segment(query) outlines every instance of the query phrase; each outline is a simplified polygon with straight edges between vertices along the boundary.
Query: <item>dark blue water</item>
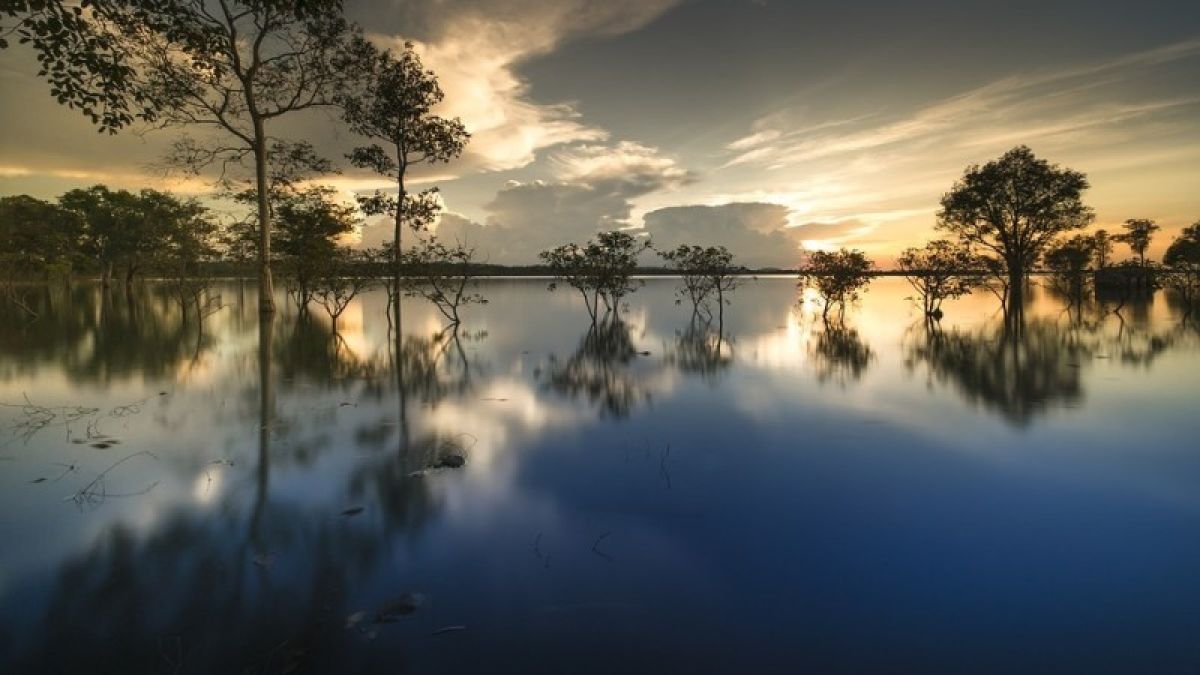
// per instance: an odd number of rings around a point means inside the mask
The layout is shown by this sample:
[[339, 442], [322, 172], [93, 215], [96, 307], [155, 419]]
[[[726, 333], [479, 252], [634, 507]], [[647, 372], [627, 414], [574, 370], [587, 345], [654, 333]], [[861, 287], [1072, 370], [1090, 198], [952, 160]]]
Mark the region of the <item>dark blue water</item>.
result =
[[[382, 291], [365, 296], [342, 317], [337, 335], [319, 308], [305, 321], [290, 307], [261, 333], [250, 288], [222, 287], [225, 308], [198, 327], [181, 322], [166, 292], [151, 285], [104, 299], [95, 287], [40, 293], [41, 319], [0, 325], [0, 529], [0, 658], [5, 672], [172, 673], [264, 672], [519, 673], [664, 672], [1199, 672], [1200, 661], [1200, 333], [1169, 300], [1073, 307], [1041, 290], [1022, 319], [1005, 321], [992, 297], [976, 296], [950, 305], [940, 328], [924, 326], [899, 279], [880, 279], [841, 325], [824, 326], [788, 279], [754, 280], [737, 290], [720, 326], [692, 321], [660, 278], [630, 297], [620, 319], [591, 327], [581, 302], [536, 280], [486, 281], [487, 305], [467, 307], [459, 332], [444, 332], [435, 310], [414, 300], [403, 307], [398, 351]], [[453, 455], [466, 459], [462, 468], [437, 468]]]

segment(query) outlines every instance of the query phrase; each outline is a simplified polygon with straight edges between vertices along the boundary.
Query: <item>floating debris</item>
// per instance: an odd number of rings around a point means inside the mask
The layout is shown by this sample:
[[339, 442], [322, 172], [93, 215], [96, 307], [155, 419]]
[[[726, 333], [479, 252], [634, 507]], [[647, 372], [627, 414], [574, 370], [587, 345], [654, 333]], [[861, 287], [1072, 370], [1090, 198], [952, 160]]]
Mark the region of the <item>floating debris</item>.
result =
[[361, 513], [365, 510], [363, 506], [355, 506], [346, 509], [342, 511], [340, 515], [345, 517], [349, 517], [357, 515]]
[[39, 477], [29, 482], [32, 484], [36, 484], [41, 483], [47, 481], [47, 478], [43, 477]]
[[464, 466], [466, 461], [464, 456], [456, 454], [449, 454], [441, 457], [436, 464], [436, 468], [460, 468]]
[[374, 623], [392, 623], [405, 616], [411, 615], [418, 609], [425, 604], [425, 597], [419, 593], [404, 593], [381, 607], [375, 614]]
[[468, 628], [464, 625], [448, 625], [432, 632], [432, 635], [438, 635], [455, 632], [465, 631]]

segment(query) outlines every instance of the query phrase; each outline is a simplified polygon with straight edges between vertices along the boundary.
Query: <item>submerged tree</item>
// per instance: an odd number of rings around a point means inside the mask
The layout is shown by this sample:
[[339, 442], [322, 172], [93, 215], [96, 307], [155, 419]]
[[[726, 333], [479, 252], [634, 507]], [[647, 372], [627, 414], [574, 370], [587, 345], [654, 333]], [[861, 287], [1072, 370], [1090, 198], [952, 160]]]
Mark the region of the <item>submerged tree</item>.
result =
[[937, 227], [954, 235], [964, 244], [988, 251], [1001, 261], [1008, 277], [1005, 287], [1012, 300], [1009, 305], [1019, 304], [1025, 277], [1053, 239], [1061, 233], [1085, 227], [1093, 218], [1092, 210], [1083, 204], [1080, 194], [1090, 186], [1084, 174], [1056, 166], [1036, 157], [1028, 147], [1019, 146], [983, 166], [971, 166], [949, 192], [942, 197]]
[[305, 312], [314, 295], [316, 281], [327, 273], [327, 267], [334, 263], [338, 250], [338, 238], [352, 232], [358, 221], [356, 209], [352, 206], [333, 201], [334, 190], [321, 186], [314, 186], [295, 191], [290, 191], [276, 196], [274, 207], [279, 230], [278, 249], [282, 255], [289, 280], [289, 291], [301, 313]]
[[313, 295], [330, 317], [334, 334], [338, 332], [338, 320], [356, 297], [371, 286], [373, 281], [367, 273], [366, 260], [363, 255], [346, 248], [337, 248], [334, 253], [331, 260], [324, 265], [321, 272], [314, 282]]
[[594, 323], [600, 316], [599, 309], [602, 302], [608, 313], [617, 310], [623, 297], [637, 289], [639, 284], [632, 279], [639, 255], [651, 246], [649, 242], [623, 231], [600, 232], [595, 239], [582, 246], [572, 243], [539, 253], [539, 257], [549, 268], [556, 281], [548, 286], [553, 291], [559, 283], [566, 283], [580, 292], [590, 317]]
[[433, 114], [432, 109], [443, 100], [444, 95], [433, 72], [425, 69], [411, 42], [406, 42], [400, 55], [364, 46], [367, 78], [362, 91], [352, 91], [342, 101], [345, 119], [354, 133], [383, 142], [356, 148], [348, 157], [355, 166], [370, 169], [395, 181], [398, 195], [394, 198], [379, 192], [361, 200], [364, 211], [371, 215], [386, 214], [393, 218], [392, 262], [395, 288], [399, 288], [404, 260], [402, 240], [404, 226], [420, 231], [431, 221], [437, 207], [436, 187], [411, 196], [406, 185], [407, 171], [415, 165], [448, 162], [461, 154], [469, 136], [460, 120], [443, 118]]
[[711, 320], [712, 311], [708, 303], [714, 294], [718, 312], [718, 323], [723, 325], [723, 309], [726, 302], [725, 294], [735, 289], [740, 281], [738, 274], [743, 270], [733, 264], [733, 254], [724, 246], [709, 247], [681, 245], [675, 249], [658, 253], [670, 269], [680, 275], [682, 287], [677, 290], [677, 305], [686, 299], [692, 304], [693, 316], [703, 313]]
[[1200, 298], [1200, 220], [1188, 227], [1184, 228], [1180, 235], [1169, 245], [1163, 259], [1167, 271], [1166, 284], [1177, 293], [1184, 302], [1188, 316]]
[[421, 296], [433, 304], [454, 328], [461, 323], [459, 308], [469, 304], [486, 304], [487, 300], [475, 290], [474, 250], [459, 243], [448, 245], [431, 236], [417, 244], [413, 249], [405, 253], [406, 264], [413, 274], [406, 282], [408, 295]]
[[980, 263], [967, 247], [942, 239], [929, 242], [922, 248], [908, 248], [897, 258], [897, 265], [904, 273], [906, 279], [917, 293], [921, 301], [924, 315], [933, 319], [940, 319], [943, 315], [941, 307], [943, 301], [956, 299], [970, 293], [981, 281], [978, 270]]
[[1138, 257], [1139, 265], [1144, 267], [1146, 263], [1146, 253], [1155, 232], [1161, 230], [1160, 226], [1150, 219], [1128, 219], [1123, 225], [1125, 232], [1116, 235], [1115, 240], [1128, 245], [1133, 253]]
[[1047, 250], [1044, 256], [1045, 265], [1053, 272], [1052, 280], [1059, 290], [1066, 294], [1072, 304], [1078, 304], [1083, 298], [1089, 265], [1095, 255], [1095, 241], [1093, 237], [1085, 235], [1076, 235], [1069, 238], [1054, 242]]
[[813, 288], [819, 293], [823, 302], [822, 318], [827, 320], [830, 307], [836, 305], [839, 309], [839, 314], [844, 315], [846, 305], [857, 300], [870, 282], [873, 263], [862, 251], [844, 249], [834, 252], [814, 251], [809, 254], [808, 263], [801, 271], [799, 285], [803, 288]]
[[82, 223], [78, 215], [55, 204], [25, 195], [0, 197], [0, 267], [5, 277], [20, 278], [70, 273], [81, 252], [79, 248], [82, 234]]

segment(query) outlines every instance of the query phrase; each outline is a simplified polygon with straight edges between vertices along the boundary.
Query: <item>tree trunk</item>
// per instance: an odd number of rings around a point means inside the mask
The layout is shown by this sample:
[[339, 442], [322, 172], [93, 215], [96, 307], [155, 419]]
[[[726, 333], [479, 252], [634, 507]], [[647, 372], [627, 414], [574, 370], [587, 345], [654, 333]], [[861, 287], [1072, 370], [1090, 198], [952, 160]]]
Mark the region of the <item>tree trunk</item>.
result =
[[113, 269], [113, 265], [111, 261], [102, 261], [102, 288], [106, 289], [110, 288]]
[[396, 306], [396, 312], [397, 324], [399, 322], [401, 282], [403, 274], [402, 245], [403, 220], [406, 196], [405, 177], [406, 168], [403, 150], [398, 145], [396, 149], [398, 162], [397, 175], [397, 182], [398, 192], [394, 224], [393, 252], [394, 256], [394, 282], [397, 299]]
[[273, 314], [275, 309], [272, 278], [270, 266], [271, 245], [271, 229], [269, 183], [267, 175], [267, 155], [265, 131], [263, 121], [259, 118], [254, 118], [255, 143], [254, 154], [256, 175], [259, 236], [259, 303], [260, 313]]

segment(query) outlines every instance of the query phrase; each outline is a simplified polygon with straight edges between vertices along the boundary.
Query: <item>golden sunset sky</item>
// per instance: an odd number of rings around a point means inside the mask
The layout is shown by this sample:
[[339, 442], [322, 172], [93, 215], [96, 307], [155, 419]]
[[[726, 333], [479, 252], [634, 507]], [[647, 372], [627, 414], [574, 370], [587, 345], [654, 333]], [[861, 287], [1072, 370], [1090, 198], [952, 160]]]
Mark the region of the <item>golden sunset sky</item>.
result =
[[[1096, 226], [1115, 230], [1125, 218], [1154, 218], [1164, 227], [1150, 253], [1156, 257], [1180, 228], [1200, 219], [1200, 4], [1179, 2], [1113, 3], [1077, 2], [784, 2], [780, 0], [430, 0], [419, 2], [350, 0], [347, 11], [381, 44], [415, 40], [427, 65], [438, 73], [447, 97], [441, 114], [461, 117], [474, 136], [463, 159], [420, 173], [421, 186], [439, 185], [446, 208], [439, 231], [475, 243], [492, 262], [532, 262], [538, 250], [616, 227], [645, 228], [661, 246], [686, 242], [728, 245], [749, 265], [794, 265], [802, 247], [852, 246], [866, 251], [886, 267], [900, 249], [932, 238], [938, 199], [969, 164], [985, 162], [1017, 144], [1028, 144], [1039, 156], [1086, 173], [1093, 186], [1085, 198], [1098, 214]], [[98, 135], [82, 117], [53, 103], [29, 52], [15, 47], [0, 54], [0, 194], [28, 193], [44, 198], [98, 182], [131, 189], [152, 185], [205, 196], [212, 181], [165, 176], [154, 165], [177, 131]], [[272, 133], [310, 141], [337, 160], [357, 142], [330, 112], [282, 123]], [[347, 195], [388, 185], [347, 165], [342, 175], [327, 177]], [[389, 236], [389, 228], [368, 222], [360, 239], [372, 245]]]

